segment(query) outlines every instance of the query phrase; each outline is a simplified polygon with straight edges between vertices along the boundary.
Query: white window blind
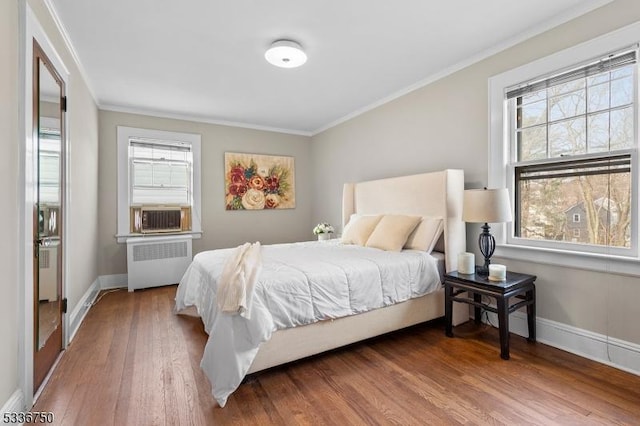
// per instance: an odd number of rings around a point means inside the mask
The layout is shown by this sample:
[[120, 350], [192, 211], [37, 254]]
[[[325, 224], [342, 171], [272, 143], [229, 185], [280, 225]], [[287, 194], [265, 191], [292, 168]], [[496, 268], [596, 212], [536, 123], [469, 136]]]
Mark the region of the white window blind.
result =
[[138, 139], [130, 139], [129, 149], [131, 189], [130, 200], [132, 205], [156, 204], [169, 205], [191, 205], [192, 168], [193, 159], [190, 145], [178, 142], [174, 144], [163, 141], [157, 141]]
[[60, 170], [60, 136], [59, 131], [50, 131], [40, 135], [40, 154], [38, 159], [39, 177], [40, 182], [39, 189], [39, 202], [44, 204], [57, 205], [60, 203], [60, 181], [61, 177]]

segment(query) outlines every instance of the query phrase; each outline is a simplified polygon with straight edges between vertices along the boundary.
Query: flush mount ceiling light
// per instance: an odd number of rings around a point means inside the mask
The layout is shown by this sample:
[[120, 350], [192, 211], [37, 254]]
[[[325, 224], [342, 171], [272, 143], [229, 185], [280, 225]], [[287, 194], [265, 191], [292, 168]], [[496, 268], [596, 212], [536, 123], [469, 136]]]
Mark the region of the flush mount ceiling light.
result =
[[301, 46], [296, 42], [289, 40], [279, 40], [274, 42], [271, 46], [265, 53], [265, 59], [273, 65], [284, 68], [294, 68], [302, 65], [306, 62], [307, 57]]

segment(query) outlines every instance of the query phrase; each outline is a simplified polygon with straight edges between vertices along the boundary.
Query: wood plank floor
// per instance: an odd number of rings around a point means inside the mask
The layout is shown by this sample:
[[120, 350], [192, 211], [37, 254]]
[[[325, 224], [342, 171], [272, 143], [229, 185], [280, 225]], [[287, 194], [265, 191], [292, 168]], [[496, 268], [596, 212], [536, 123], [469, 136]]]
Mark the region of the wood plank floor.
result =
[[199, 319], [174, 315], [172, 311], [176, 286], [129, 292], [125, 290], [107, 294], [91, 309], [72, 343], [63, 356], [33, 410], [55, 413], [55, 423], [69, 425], [112, 425], [303, 424], [313, 425], [386, 424], [418, 425], [425, 424], [542, 424], [640, 424], [640, 377], [540, 344], [530, 344], [522, 337], [511, 335], [511, 360], [500, 360], [497, 329], [468, 323], [454, 329], [457, 338], [445, 338], [442, 321], [425, 324], [257, 374], [249, 378], [229, 399], [226, 408], [218, 408], [211, 396], [209, 383], [198, 365], [207, 338]]

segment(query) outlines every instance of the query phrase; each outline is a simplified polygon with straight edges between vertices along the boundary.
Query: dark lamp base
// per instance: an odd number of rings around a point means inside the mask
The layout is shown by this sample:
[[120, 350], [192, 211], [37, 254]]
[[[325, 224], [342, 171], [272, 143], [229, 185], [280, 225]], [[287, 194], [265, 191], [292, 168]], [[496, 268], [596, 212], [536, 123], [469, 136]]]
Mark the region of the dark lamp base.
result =
[[476, 274], [482, 276], [488, 276], [489, 274], [489, 268], [484, 266], [476, 266]]
[[494, 252], [495, 248], [495, 240], [493, 236], [489, 233], [490, 227], [486, 222], [482, 227], [482, 232], [479, 236], [478, 240], [480, 251], [484, 257], [484, 266], [478, 266], [476, 272], [478, 275], [485, 276], [489, 276], [489, 271], [490, 259]]

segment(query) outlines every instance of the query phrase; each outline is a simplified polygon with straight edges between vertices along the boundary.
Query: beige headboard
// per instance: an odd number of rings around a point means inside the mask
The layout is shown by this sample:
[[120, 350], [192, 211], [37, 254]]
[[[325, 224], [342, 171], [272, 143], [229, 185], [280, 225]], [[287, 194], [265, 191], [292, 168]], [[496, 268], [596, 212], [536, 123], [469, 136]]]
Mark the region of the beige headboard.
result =
[[447, 272], [457, 269], [457, 254], [466, 251], [466, 236], [465, 225], [462, 219], [462, 212], [464, 185], [464, 171], [448, 169], [447, 170], [408, 176], [345, 184], [343, 191], [343, 228], [353, 213], [366, 214], [401, 214], [436, 217], [442, 217], [444, 221], [444, 244], [446, 268]]

